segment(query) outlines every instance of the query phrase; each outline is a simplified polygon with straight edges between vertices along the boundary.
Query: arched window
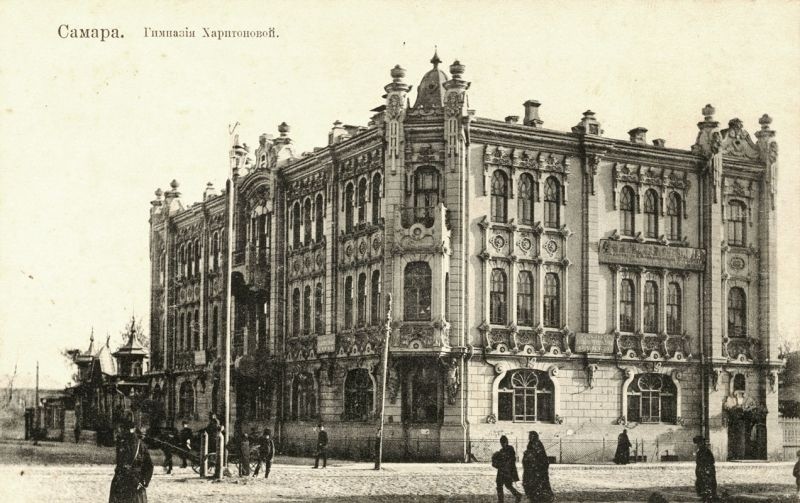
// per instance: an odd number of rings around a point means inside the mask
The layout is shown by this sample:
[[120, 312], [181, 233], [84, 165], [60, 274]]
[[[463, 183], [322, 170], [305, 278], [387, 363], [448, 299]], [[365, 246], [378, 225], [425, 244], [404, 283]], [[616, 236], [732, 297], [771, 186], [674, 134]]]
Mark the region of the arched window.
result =
[[212, 323], [212, 340], [208, 342], [210, 347], [216, 347], [219, 336], [219, 329], [220, 323], [218, 306], [215, 305], [213, 308]]
[[626, 236], [633, 236], [635, 233], [635, 196], [633, 191], [628, 185], [622, 188], [620, 200], [621, 233]]
[[348, 275], [345, 279], [344, 298], [344, 321], [345, 329], [350, 329], [353, 325], [353, 277]]
[[544, 296], [543, 323], [545, 327], [556, 328], [560, 328], [560, 296], [559, 279], [556, 273], [548, 273], [545, 275]]
[[291, 329], [295, 335], [299, 335], [301, 332], [301, 327], [300, 323], [301, 319], [301, 308], [300, 289], [296, 287], [293, 292], [292, 299], [292, 325]]
[[533, 274], [529, 271], [520, 271], [518, 275], [517, 300], [517, 323], [520, 325], [525, 325], [529, 326], [533, 324]]
[[292, 384], [292, 418], [296, 420], [308, 420], [316, 418], [316, 393], [314, 380], [311, 374], [307, 373], [301, 373], [296, 375]]
[[436, 365], [415, 368], [409, 373], [405, 383], [403, 410], [404, 419], [413, 422], [421, 422], [432, 423], [440, 420], [441, 386], [441, 378]]
[[212, 262], [213, 266], [211, 267], [215, 270], [219, 269], [220, 263], [220, 236], [218, 232], [215, 232], [212, 239], [212, 255], [213, 253]]
[[348, 183], [345, 190], [345, 231], [348, 233], [352, 232], [354, 223], [353, 221], [354, 217], [354, 188], [352, 183]]
[[492, 176], [491, 187], [491, 220], [494, 222], [499, 222], [503, 223], [507, 221], [507, 210], [508, 188], [507, 178], [504, 172], [500, 170], [495, 170]]
[[498, 386], [498, 420], [519, 422], [554, 421], [553, 393], [554, 389], [552, 381], [545, 372], [525, 369], [508, 372]]
[[374, 225], [378, 225], [381, 214], [381, 198], [382, 188], [381, 183], [382, 179], [380, 173], [375, 173], [372, 180], [372, 222]]
[[521, 174], [518, 187], [518, 216], [521, 224], [528, 225], [533, 225], [534, 221], [534, 213], [535, 187], [533, 177], [528, 174]]
[[366, 220], [366, 208], [367, 186], [366, 179], [362, 178], [358, 185], [358, 222], [363, 224]]
[[655, 281], [646, 281], [644, 291], [644, 310], [643, 314], [644, 318], [644, 331], [648, 333], [658, 333], [658, 287]]
[[367, 420], [372, 412], [374, 395], [373, 388], [373, 381], [366, 369], [361, 368], [348, 371], [345, 379], [344, 392], [344, 418], [347, 420]]
[[667, 333], [671, 335], [677, 335], [681, 333], [682, 329], [682, 308], [681, 287], [676, 283], [672, 282], [668, 284], [667, 301]]
[[187, 277], [192, 278], [194, 274], [194, 261], [193, 244], [190, 240], [186, 248], [187, 262]]
[[734, 376], [733, 381], [733, 389], [734, 393], [739, 392], [746, 392], [746, 380], [745, 375], [739, 373]]
[[322, 195], [318, 194], [316, 198], [315, 205], [315, 224], [316, 226], [315, 239], [317, 243], [321, 242], [323, 240], [324, 232], [324, 204]]
[[292, 220], [293, 230], [293, 247], [298, 248], [301, 244], [301, 207], [299, 201], [294, 203], [293, 210]]
[[361, 273], [358, 278], [357, 291], [357, 322], [358, 326], [364, 326], [366, 323], [366, 301], [367, 297], [366, 288], [366, 273]]
[[184, 334], [185, 316], [182, 312], [179, 317], [179, 329], [177, 335], [177, 343], [178, 349], [183, 349], [184, 345], [183, 336]]
[[311, 317], [312, 313], [311, 308], [311, 287], [307, 285], [304, 287], [303, 298], [303, 333], [311, 333]]
[[746, 246], [746, 208], [743, 202], [737, 201], [731, 201], [728, 206], [727, 235], [728, 244], [732, 246]]
[[406, 265], [404, 272], [404, 317], [406, 321], [431, 321], [431, 291], [432, 275], [430, 267], [427, 262], [411, 262]]
[[658, 220], [659, 208], [659, 196], [654, 190], [650, 189], [645, 192], [644, 211], [646, 218], [646, 238], [659, 238], [659, 224]]
[[496, 268], [491, 272], [490, 311], [490, 323], [495, 324], [507, 324], [507, 278], [505, 273], [502, 269]]
[[202, 257], [202, 250], [199, 239], [196, 239], [194, 243], [195, 255], [195, 270], [197, 275], [201, 275], [202, 271], [203, 262]]
[[379, 324], [382, 316], [380, 309], [380, 271], [376, 270], [372, 272], [371, 283], [371, 287], [370, 292], [371, 296], [370, 303], [370, 309], [373, 326]]
[[554, 228], [558, 228], [560, 225], [560, 216], [561, 190], [560, 183], [554, 177], [550, 177], [546, 180], [544, 198], [545, 222], [545, 227]]
[[747, 335], [746, 316], [746, 297], [743, 289], [739, 287], [734, 287], [730, 289], [728, 297], [728, 337], [744, 337]]
[[191, 418], [194, 413], [194, 390], [191, 381], [185, 381], [180, 385], [179, 396], [179, 417], [186, 418]]
[[620, 311], [619, 315], [620, 331], [629, 332], [633, 332], [635, 329], [634, 311], [635, 301], [635, 291], [633, 281], [629, 279], [622, 279], [620, 287]]
[[628, 388], [627, 421], [644, 423], [675, 422], [677, 418], [676, 396], [677, 394], [675, 386], [670, 378], [661, 374], [646, 373], [636, 375]]
[[672, 241], [678, 241], [682, 239], [681, 226], [681, 209], [682, 207], [681, 198], [677, 193], [673, 192], [669, 195], [667, 211], [669, 225], [668, 234], [668, 239]]
[[428, 227], [432, 226], [434, 211], [439, 202], [439, 173], [434, 167], [421, 167], [416, 170], [414, 177], [414, 222], [422, 222]]
[[311, 199], [307, 198], [305, 202], [304, 209], [304, 245], [308, 246], [311, 242], [312, 236], [312, 207]]
[[317, 283], [315, 289], [315, 334], [324, 334], [325, 327], [324, 326], [324, 298], [323, 300], [324, 293], [322, 283]]
[[199, 313], [199, 309], [196, 309], [194, 313], [194, 322], [192, 326], [192, 348], [196, 350], [200, 348], [200, 332]]

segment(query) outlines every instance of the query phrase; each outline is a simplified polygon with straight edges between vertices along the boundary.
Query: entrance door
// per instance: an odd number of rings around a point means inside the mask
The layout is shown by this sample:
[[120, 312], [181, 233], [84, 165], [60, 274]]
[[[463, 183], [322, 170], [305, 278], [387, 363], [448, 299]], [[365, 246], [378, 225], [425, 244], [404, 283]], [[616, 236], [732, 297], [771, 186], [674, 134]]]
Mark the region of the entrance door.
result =
[[763, 422], [757, 421], [748, 414], [746, 414], [730, 421], [728, 425], [728, 460], [747, 460], [766, 459], [766, 426]]

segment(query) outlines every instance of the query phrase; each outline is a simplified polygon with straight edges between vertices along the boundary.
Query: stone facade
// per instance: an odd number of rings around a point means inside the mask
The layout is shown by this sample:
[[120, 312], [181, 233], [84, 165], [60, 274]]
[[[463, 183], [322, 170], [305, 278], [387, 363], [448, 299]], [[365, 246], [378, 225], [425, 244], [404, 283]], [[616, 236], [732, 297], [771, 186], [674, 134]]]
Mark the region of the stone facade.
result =
[[[671, 454], [689, 457], [693, 435], [709, 435], [718, 457], [775, 457], [782, 451], [777, 409], [778, 342], [776, 338], [775, 239], [776, 142], [766, 114], [754, 141], [737, 118], [722, 130], [706, 105], [695, 145], [689, 150], [667, 148], [663, 140], [646, 143], [646, 128], [631, 129], [629, 141], [606, 138], [597, 115], [588, 110], [570, 133], [544, 129], [537, 101], [525, 101], [523, 122], [513, 115], [502, 121], [480, 118], [470, 107], [464, 66], [456, 60], [445, 73], [434, 55], [431, 70], [422, 78], [413, 107], [404, 69], [393, 67], [383, 104], [364, 128], [333, 124], [328, 146], [297, 156], [285, 122], [277, 138], [263, 134], [254, 152], [236, 140], [231, 151], [233, 236], [227, 236], [229, 195], [208, 187], [201, 202], [184, 208], [176, 182], [151, 203], [152, 343], [150, 382], [173, 420], [187, 419], [200, 428], [210, 410], [222, 412], [225, 385], [223, 367], [226, 322], [232, 323], [232, 418], [243, 428], [271, 426], [286, 447], [310, 442], [317, 422], [324, 421], [337, 448], [368, 445], [378, 426], [383, 375], [379, 357], [388, 332], [389, 353], [385, 407], [387, 455], [407, 459], [468, 459], [481, 441], [494, 441], [501, 432], [518, 439], [537, 428], [544, 438], [588, 442], [604, 436], [614, 440], [624, 424], [640, 440], [671, 446]], [[393, 303], [387, 323], [388, 294]]]

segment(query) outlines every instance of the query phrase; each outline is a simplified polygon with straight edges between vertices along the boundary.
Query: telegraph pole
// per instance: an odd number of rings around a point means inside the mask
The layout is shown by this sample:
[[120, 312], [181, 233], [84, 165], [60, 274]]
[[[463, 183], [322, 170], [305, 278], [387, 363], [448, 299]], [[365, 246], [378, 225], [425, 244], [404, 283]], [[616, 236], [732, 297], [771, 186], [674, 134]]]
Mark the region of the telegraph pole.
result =
[[377, 459], [375, 469], [380, 471], [381, 467], [383, 450], [384, 426], [385, 403], [388, 363], [390, 337], [391, 335], [391, 325], [392, 297], [390, 293], [387, 296], [387, 311], [385, 329], [385, 333], [382, 356], [382, 374], [381, 397], [379, 440]]
[[38, 445], [40, 422], [39, 397], [39, 362], [37, 359], [36, 368], [36, 375], [35, 398], [35, 412], [34, 435], [34, 445]]

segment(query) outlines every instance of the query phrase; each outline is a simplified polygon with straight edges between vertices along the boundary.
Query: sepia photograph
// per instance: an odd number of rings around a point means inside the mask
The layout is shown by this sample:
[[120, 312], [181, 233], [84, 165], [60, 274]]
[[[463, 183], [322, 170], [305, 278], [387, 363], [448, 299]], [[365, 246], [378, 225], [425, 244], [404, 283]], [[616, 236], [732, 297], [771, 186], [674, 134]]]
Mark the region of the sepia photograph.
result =
[[0, 0], [0, 502], [329, 502], [333, 503], [800, 502], [800, 11], [798, 0], [554, 1], [430, 0], [250, 1]]

